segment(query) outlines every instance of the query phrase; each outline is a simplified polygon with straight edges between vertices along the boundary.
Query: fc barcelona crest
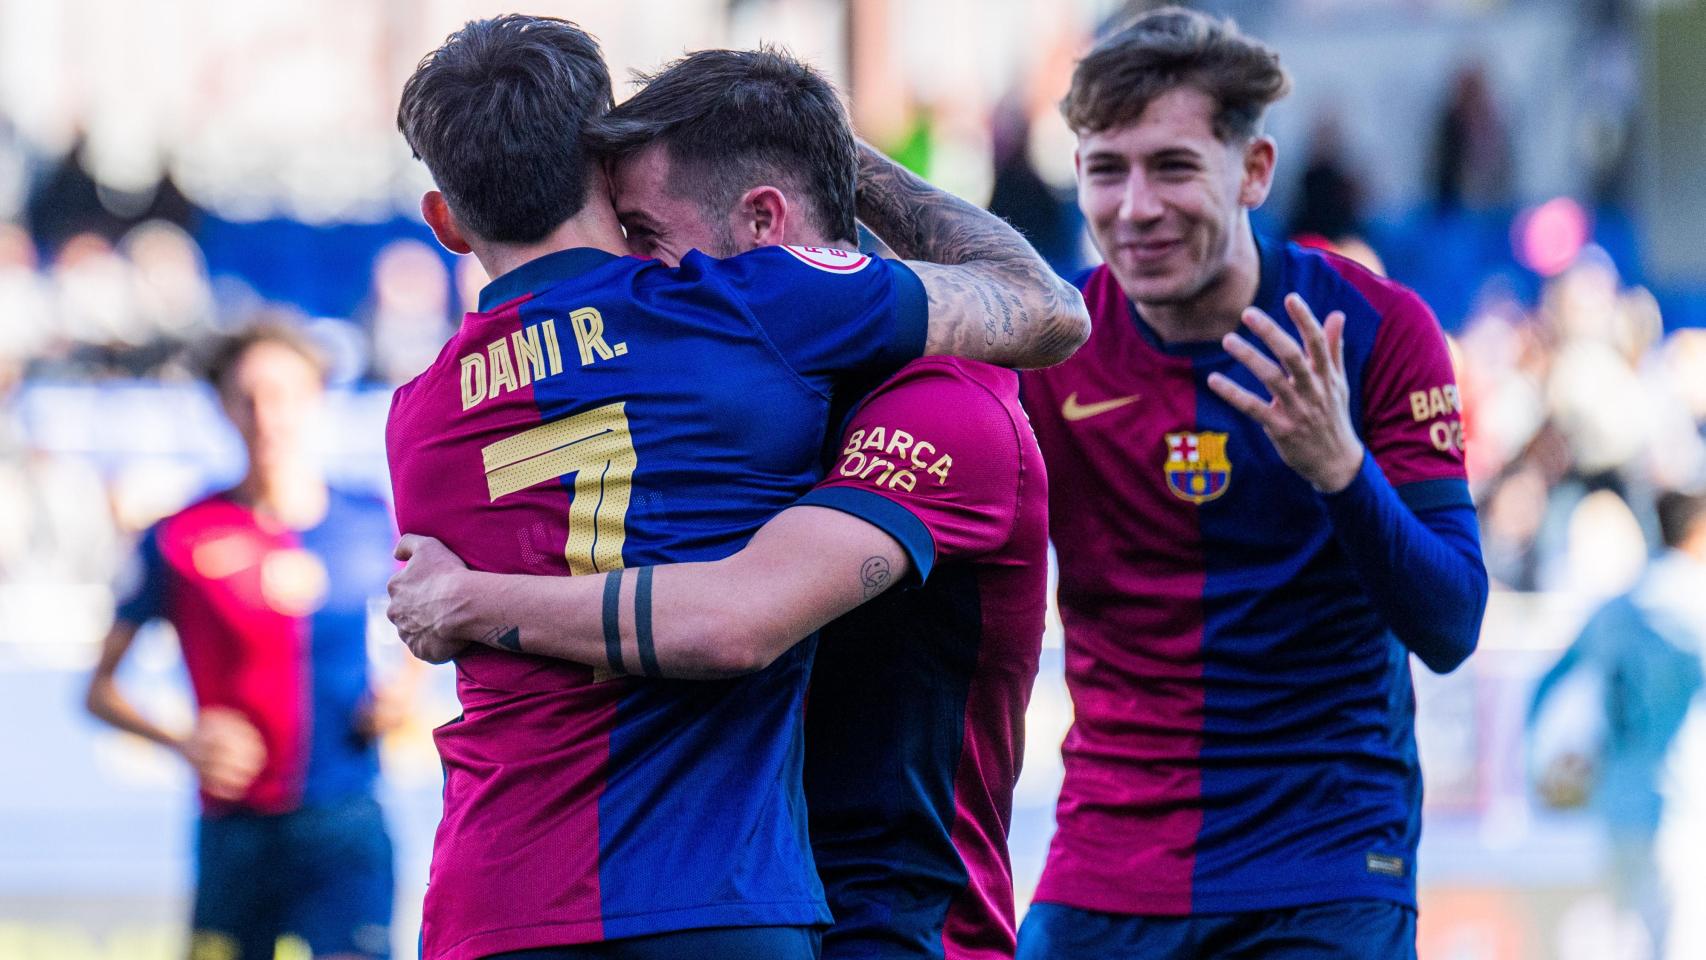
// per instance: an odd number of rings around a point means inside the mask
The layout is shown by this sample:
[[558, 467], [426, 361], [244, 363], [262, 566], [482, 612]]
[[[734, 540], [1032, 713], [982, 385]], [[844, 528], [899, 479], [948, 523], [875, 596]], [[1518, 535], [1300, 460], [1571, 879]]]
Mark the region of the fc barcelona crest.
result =
[[1166, 434], [1167, 456], [1164, 469], [1169, 487], [1175, 495], [1190, 502], [1199, 504], [1219, 498], [1229, 486], [1231, 467], [1226, 451], [1228, 434], [1220, 432], [1179, 432]]

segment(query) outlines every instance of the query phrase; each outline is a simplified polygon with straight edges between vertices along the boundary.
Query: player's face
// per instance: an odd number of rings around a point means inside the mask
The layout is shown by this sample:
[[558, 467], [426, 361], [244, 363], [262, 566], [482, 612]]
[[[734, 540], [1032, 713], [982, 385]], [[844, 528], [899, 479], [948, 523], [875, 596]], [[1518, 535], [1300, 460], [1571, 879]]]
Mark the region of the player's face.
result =
[[689, 250], [697, 249], [710, 256], [721, 258], [734, 256], [744, 251], [737, 248], [727, 223], [719, 224], [707, 218], [697, 201], [678, 195], [672, 188], [671, 162], [665, 148], [660, 145], [647, 148], [612, 166], [611, 183], [616, 214], [626, 233], [630, 253], [636, 256], [655, 258], [674, 268]]
[[1201, 296], [1225, 274], [1234, 243], [1245, 235], [1247, 211], [1265, 200], [1273, 165], [1273, 142], [1259, 136], [1246, 144], [1227, 144], [1215, 136], [1212, 125], [1214, 99], [1195, 88], [1181, 86], [1154, 98], [1137, 121], [1080, 137], [1077, 156], [1079, 204], [1091, 228], [1093, 239], [1125, 293], [1140, 304], [1184, 304]]
[[311, 433], [324, 393], [318, 370], [305, 358], [288, 346], [263, 341], [248, 347], [228, 375], [220, 395], [223, 408], [245, 443], [252, 463], [263, 469], [307, 454]]

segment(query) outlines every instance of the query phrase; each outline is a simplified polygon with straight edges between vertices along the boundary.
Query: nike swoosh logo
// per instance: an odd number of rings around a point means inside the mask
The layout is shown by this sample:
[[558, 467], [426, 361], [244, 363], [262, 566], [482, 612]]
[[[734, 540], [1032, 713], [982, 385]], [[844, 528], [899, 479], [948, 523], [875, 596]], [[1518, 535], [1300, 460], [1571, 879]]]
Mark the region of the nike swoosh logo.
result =
[[1078, 404], [1076, 390], [1066, 398], [1061, 408], [1062, 416], [1071, 423], [1094, 417], [1130, 404], [1139, 400], [1141, 396], [1137, 394], [1084, 404]]

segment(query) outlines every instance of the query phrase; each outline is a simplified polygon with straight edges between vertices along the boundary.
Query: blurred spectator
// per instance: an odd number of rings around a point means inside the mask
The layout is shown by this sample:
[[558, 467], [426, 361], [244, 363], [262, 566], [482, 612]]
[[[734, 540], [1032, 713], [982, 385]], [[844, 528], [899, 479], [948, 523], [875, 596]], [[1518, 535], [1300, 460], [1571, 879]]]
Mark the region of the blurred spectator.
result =
[[1618, 271], [1604, 251], [1592, 246], [1543, 288], [1540, 305], [1530, 313], [1509, 297], [1486, 301], [1463, 329], [1458, 355], [1468, 421], [1471, 473], [1482, 516], [1486, 562], [1495, 582], [1516, 590], [1584, 590], [1600, 597], [1616, 590], [1625, 567], [1638, 560], [1642, 544], [1629, 541], [1636, 529], [1649, 545], [1659, 542], [1653, 491], [1689, 486], [1706, 477], [1706, 451], [1701, 429], [1706, 403], [1706, 337], [1685, 330], [1664, 341], [1658, 304], [1645, 289], [1623, 287]]
[[27, 202], [27, 220], [31, 233], [44, 250], [56, 252], [61, 245], [82, 234], [92, 234], [114, 242], [134, 225], [150, 220], [163, 220], [187, 229], [192, 228], [201, 213], [168, 175], [162, 175], [158, 180], [138, 191], [121, 191], [99, 183], [86, 164], [87, 139], [81, 135], [43, 177]]
[[12, 401], [21, 382], [22, 366], [19, 359], [0, 353], [0, 585], [24, 583], [103, 583], [112, 573], [111, 559], [119, 548], [107, 506], [107, 494], [100, 476], [87, 460], [45, 453], [29, 440], [16, 418]]
[[6, 318], [0, 324], [0, 363], [9, 360], [21, 364], [43, 352], [52, 339], [53, 327], [49, 292], [38, 270], [37, 252], [33, 241], [23, 229], [13, 224], [0, 223], [0, 316]]
[[1048, 183], [1036, 169], [1032, 160], [1031, 141], [1031, 123], [1023, 95], [1015, 91], [997, 106], [992, 123], [994, 182], [988, 209], [1009, 222], [1025, 236], [1057, 272], [1067, 274], [1082, 266], [1081, 241], [1082, 217], [1071, 194]]
[[45, 174], [28, 200], [27, 213], [29, 230], [46, 251], [57, 251], [62, 244], [81, 233], [90, 232], [116, 237], [116, 218], [103, 209], [99, 199], [96, 182], [85, 166], [83, 158], [86, 139], [80, 134], [66, 152]]
[[451, 288], [449, 272], [435, 250], [417, 240], [397, 240], [385, 247], [375, 260], [368, 324], [373, 344], [373, 375], [385, 383], [402, 383], [426, 369], [448, 338]]
[[1448, 96], [1434, 135], [1434, 200], [1439, 211], [1452, 211], [1465, 208], [1478, 210], [1504, 206], [1511, 196], [1511, 159], [1506, 130], [1495, 101], [1485, 66], [1475, 63], [1461, 67], [1451, 81]]
[[1335, 243], [1362, 238], [1365, 233], [1362, 211], [1363, 193], [1361, 178], [1354, 173], [1338, 117], [1332, 113], [1322, 113], [1314, 122], [1306, 164], [1301, 175], [1297, 203], [1288, 229], [1291, 237], [1316, 236]]
[[[1590, 806], [1603, 823], [1611, 842], [1613, 887], [1621, 907], [1639, 915], [1651, 937], [1654, 957], [1697, 958], [1706, 955], [1698, 908], [1706, 873], [1699, 859], [1699, 835], [1677, 836], [1678, 829], [1697, 830], [1705, 795], [1677, 793], [1686, 781], [1699, 781], [1701, 756], [1679, 756], [1678, 745], [1694, 745], [1706, 732], [1706, 697], [1702, 693], [1702, 651], [1706, 641], [1706, 495], [1669, 493], [1658, 500], [1665, 554], [1650, 565], [1632, 590], [1601, 606], [1557, 664], [1540, 681], [1530, 713], [1531, 772], [1542, 799], [1554, 807]], [[1689, 843], [1688, 851], [1660, 849], [1672, 841]]]
[[214, 326], [214, 304], [204, 260], [194, 240], [181, 227], [163, 220], [152, 220], [140, 224], [128, 232], [120, 243], [120, 250], [132, 264], [137, 314], [142, 324], [154, 334], [177, 344], [206, 335]]

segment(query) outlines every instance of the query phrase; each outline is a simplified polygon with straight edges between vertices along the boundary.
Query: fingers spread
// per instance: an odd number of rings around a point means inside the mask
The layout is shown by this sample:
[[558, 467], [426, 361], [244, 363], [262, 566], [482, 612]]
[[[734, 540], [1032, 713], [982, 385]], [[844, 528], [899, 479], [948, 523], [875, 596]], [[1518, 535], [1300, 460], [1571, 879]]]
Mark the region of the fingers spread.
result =
[[1323, 328], [1304, 299], [1296, 292], [1285, 297], [1285, 308], [1297, 328], [1312, 367], [1317, 374], [1324, 376], [1330, 372], [1330, 351]]
[[1345, 372], [1344, 353], [1344, 331], [1346, 323], [1346, 315], [1341, 311], [1333, 311], [1327, 318], [1324, 329], [1324, 335], [1329, 348], [1333, 370], [1341, 375]]
[[1273, 418], [1273, 412], [1268, 403], [1222, 374], [1216, 372], [1209, 375], [1207, 382], [1209, 388], [1234, 408], [1266, 427]]
[[1269, 316], [1258, 308], [1252, 307], [1243, 311], [1242, 320], [1247, 327], [1258, 336], [1294, 380], [1306, 380], [1310, 378], [1312, 370], [1301, 346]]
[[1292, 383], [1284, 370], [1247, 340], [1235, 333], [1229, 333], [1222, 340], [1223, 348], [1253, 373], [1268, 391], [1271, 397], [1290, 396]]

